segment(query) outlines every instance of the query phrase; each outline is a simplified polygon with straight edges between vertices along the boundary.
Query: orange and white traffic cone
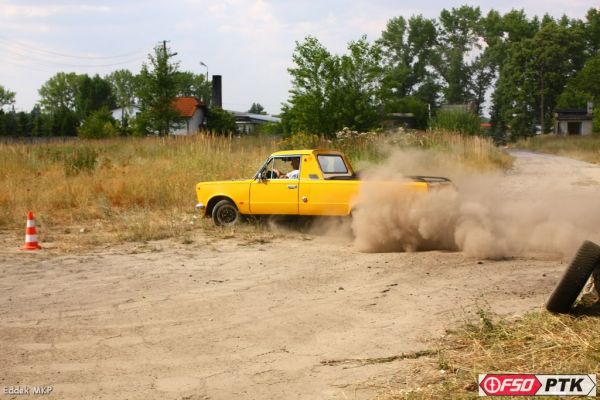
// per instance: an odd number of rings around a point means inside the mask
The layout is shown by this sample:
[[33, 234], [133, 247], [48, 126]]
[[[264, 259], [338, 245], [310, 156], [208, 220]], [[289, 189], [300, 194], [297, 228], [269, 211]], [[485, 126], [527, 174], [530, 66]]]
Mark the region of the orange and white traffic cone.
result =
[[41, 249], [41, 247], [38, 243], [34, 217], [32, 212], [29, 210], [27, 221], [26, 230], [25, 243], [21, 249], [22, 250], [34, 250]]

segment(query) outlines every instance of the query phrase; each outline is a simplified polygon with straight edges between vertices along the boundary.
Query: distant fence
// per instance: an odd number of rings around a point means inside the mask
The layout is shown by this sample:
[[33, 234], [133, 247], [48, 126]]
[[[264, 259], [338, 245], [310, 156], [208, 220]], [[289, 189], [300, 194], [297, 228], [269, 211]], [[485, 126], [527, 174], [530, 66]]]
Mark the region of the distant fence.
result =
[[40, 137], [4, 137], [0, 136], [0, 144], [33, 144], [56, 143], [63, 143], [77, 141], [80, 139], [74, 136], [62, 136]]

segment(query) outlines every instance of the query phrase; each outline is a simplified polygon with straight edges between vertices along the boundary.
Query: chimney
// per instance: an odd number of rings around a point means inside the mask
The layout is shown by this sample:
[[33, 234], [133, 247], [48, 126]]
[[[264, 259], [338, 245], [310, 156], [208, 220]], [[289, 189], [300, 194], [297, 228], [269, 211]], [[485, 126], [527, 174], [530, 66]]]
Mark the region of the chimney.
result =
[[588, 115], [592, 115], [593, 113], [593, 102], [589, 101], [587, 103], [587, 113]]
[[215, 107], [222, 108], [222, 76], [220, 75], [213, 75], [212, 78], [212, 106]]

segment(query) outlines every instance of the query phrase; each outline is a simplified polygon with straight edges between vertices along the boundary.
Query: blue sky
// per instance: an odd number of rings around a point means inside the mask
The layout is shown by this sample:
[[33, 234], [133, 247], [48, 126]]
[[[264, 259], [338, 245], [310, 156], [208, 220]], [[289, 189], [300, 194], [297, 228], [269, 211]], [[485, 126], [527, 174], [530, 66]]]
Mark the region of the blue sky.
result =
[[598, 7], [597, 1], [579, 0], [520, 0], [479, 2], [422, 0], [418, 2], [381, 0], [321, 1], [284, 0], [280, 1], [204, 0], [89, 1], [79, 0], [47, 1], [37, 0], [0, 0], [0, 85], [17, 92], [16, 109], [28, 111], [38, 100], [38, 89], [46, 80], [59, 71], [106, 75], [115, 69], [126, 68], [137, 73], [152, 48], [165, 38], [183, 69], [205, 74], [207, 69], [199, 65], [201, 61], [207, 64], [209, 75], [218, 74], [223, 75], [223, 102], [226, 109], [246, 111], [253, 102], [260, 102], [270, 113], [277, 113], [288, 96], [290, 78], [287, 72], [295, 44], [308, 35], [315, 35], [331, 52], [342, 53], [348, 42], [366, 34], [370, 40], [377, 39], [390, 18], [401, 15], [407, 17], [417, 14], [432, 18], [438, 16], [441, 9], [468, 4], [480, 7], [485, 14], [491, 7], [501, 12], [522, 8], [530, 16], [548, 13], [556, 17], [565, 14], [582, 19], [589, 8]]

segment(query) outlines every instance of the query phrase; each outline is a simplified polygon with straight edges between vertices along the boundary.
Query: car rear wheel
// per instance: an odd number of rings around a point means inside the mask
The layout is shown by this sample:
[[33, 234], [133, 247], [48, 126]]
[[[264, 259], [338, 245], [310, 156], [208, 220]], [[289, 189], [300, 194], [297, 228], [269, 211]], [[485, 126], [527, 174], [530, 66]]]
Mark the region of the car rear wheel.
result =
[[230, 226], [234, 225], [238, 223], [240, 219], [240, 214], [237, 208], [233, 202], [229, 200], [220, 200], [214, 207], [212, 211], [212, 217], [215, 225], [220, 226]]
[[546, 307], [549, 311], [557, 313], [568, 313], [593, 271], [600, 265], [600, 247], [594, 243], [586, 240], [581, 246], [547, 302]]

